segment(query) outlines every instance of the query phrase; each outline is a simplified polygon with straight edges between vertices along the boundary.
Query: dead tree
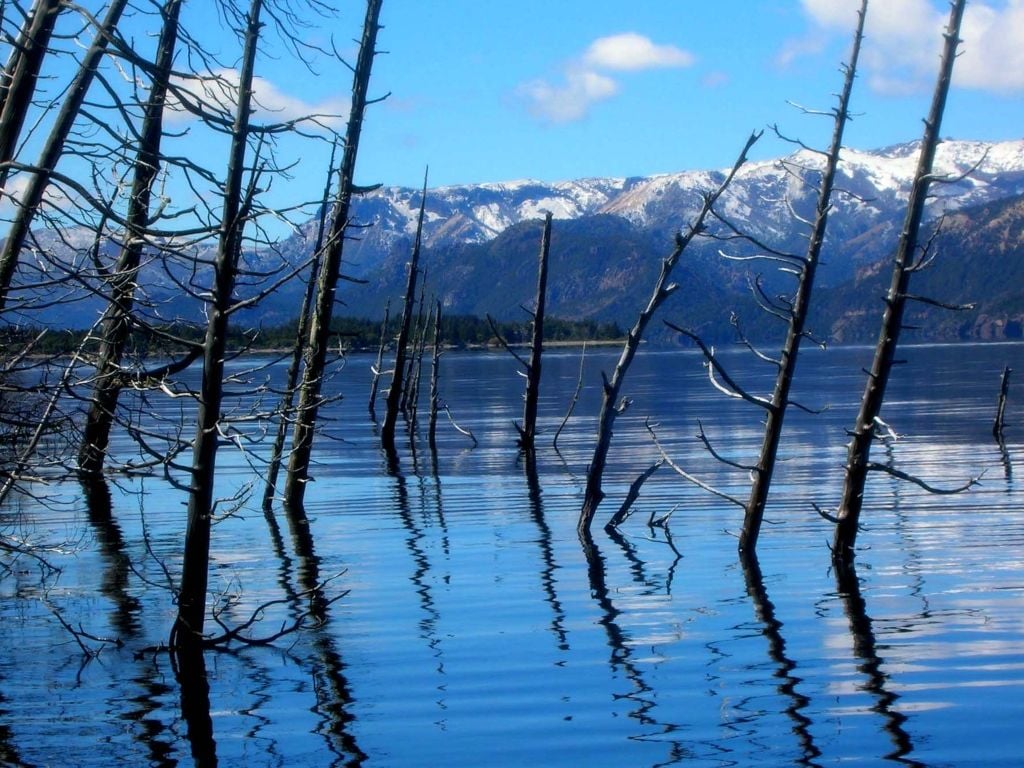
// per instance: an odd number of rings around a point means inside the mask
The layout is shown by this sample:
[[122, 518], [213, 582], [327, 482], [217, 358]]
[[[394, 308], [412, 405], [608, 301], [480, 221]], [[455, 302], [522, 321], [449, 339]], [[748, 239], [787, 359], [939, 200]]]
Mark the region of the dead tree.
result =
[[849, 108], [859, 58], [868, 1], [862, 0], [849, 61], [844, 67], [844, 83], [835, 108], [833, 133], [820, 183], [815, 214], [805, 255], [801, 261], [786, 266], [798, 270], [798, 283], [794, 298], [786, 313], [788, 320], [787, 334], [778, 359], [773, 361], [778, 370], [773, 393], [766, 407], [765, 430], [760, 455], [752, 473], [752, 487], [745, 509], [743, 526], [739, 540], [740, 552], [751, 552], [755, 549], [774, 470], [786, 411], [791, 404], [790, 393], [801, 342], [807, 334], [806, 325], [817, 267], [825, 236], [837, 168], [839, 163], [845, 126], [850, 117]]
[[532, 319], [532, 334], [529, 360], [525, 358], [516, 351], [502, 333], [494, 319], [490, 315], [486, 316], [492, 331], [499, 343], [523, 368], [522, 374], [526, 380], [526, 387], [524, 395], [524, 412], [522, 425], [514, 421], [513, 425], [519, 434], [518, 444], [521, 449], [531, 451], [535, 448], [536, 426], [542, 366], [544, 324], [546, 302], [548, 265], [550, 244], [552, 215], [549, 211], [544, 220], [538, 264], [538, 279], [534, 310], [529, 310], [524, 307]]
[[[0, 81], [0, 164], [14, 160], [23, 125], [30, 109], [38, 78], [58, 16], [67, 6], [59, 0], [36, 0], [14, 44]], [[5, 187], [10, 168], [0, 167], [0, 190]]]
[[439, 407], [439, 383], [441, 348], [441, 301], [436, 299], [434, 315], [429, 402], [428, 445], [432, 450], [436, 450], [436, 426]]
[[522, 449], [529, 451], [535, 448], [536, 426], [542, 366], [542, 362], [548, 269], [552, 219], [552, 215], [549, 211], [545, 217], [539, 257], [537, 287], [534, 310], [530, 313], [532, 317], [532, 336], [530, 358], [525, 364], [526, 389], [524, 398], [523, 426], [516, 425], [520, 436], [519, 444]]
[[929, 186], [934, 179], [932, 169], [936, 148], [940, 140], [940, 129], [959, 42], [959, 32], [967, 0], [953, 0], [937, 80], [930, 111], [926, 119], [917, 167], [910, 191], [906, 215], [895, 254], [891, 282], [886, 297], [881, 327], [865, 389], [849, 443], [842, 497], [836, 516], [832, 550], [833, 559], [839, 564], [852, 560], [862, 507], [865, 484], [869, 471], [885, 468], [870, 461], [870, 449], [876, 434], [889, 377], [896, 362], [895, 355], [903, 323], [907, 301], [921, 301], [932, 305], [939, 302], [909, 294], [910, 276], [929, 262], [927, 250], [918, 258], [918, 243]]
[[578, 523], [580, 535], [589, 535], [590, 527], [598, 506], [605, 496], [602, 486], [602, 479], [611, 443], [615, 419], [628, 407], [628, 401], [620, 398], [621, 388], [629, 367], [641, 342], [644, 331], [658, 308], [679, 286], [669, 283], [671, 273], [687, 246], [705, 230], [705, 222], [718, 198], [722, 195], [746, 160], [747, 153], [760, 136], [761, 132], [754, 132], [748, 139], [736, 162], [720, 186], [712, 192], [706, 193], [700, 210], [686, 232], [677, 233], [674, 250], [662, 261], [659, 275], [648, 303], [641, 311], [635, 324], [629, 331], [619, 359], [610, 380], [602, 371], [603, 395], [599, 418], [597, 438], [592, 459], [588, 467], [585, 496]]
[[378, 350], [375, 362], [371, 369], [372, 375], [370, 393], [368, 403], [368, 409], [373, 420], [375, 421], [375, 415], [376, 403], [383, 363], [384, 354], [387, 344], [387, 335], [390, 316], [390, 299], [388, 299], [385, 306], [384, 316], [382, 320]]
[[309, 277], [297, 321], [294, 344], [279, 408], [278, 425], [274, 443], [271, 450], [271, 459], [268, 467], [263, 499], [263, 509], [268, 512], [272, 507], [284, 451], [288, 428], [294, 409], [294, 400], [302, 359], [302, 342], [308, 334], [311, 307], [315, 285], [314, 278], [318, 271], [326, 226], [326, 219], [331, 182], [334, 170], [334, 155], [333, 151], [318, 217], [317, 235], [313, 249], [313, 256], [309, 271]]
[[428, 317], [425, 290], [426, 274], [424, 271], [420, 285], [417, 316], [412, 335], [412, 347], [408, 362], [407, 374], [404, 380], [404, 389], [400, 405], [400, 410], [414, 432], [416, 428], [419, 397], [419, 390], [422, 373], [422, 364], [426, 346]]
[[221, 437], [220, 426], [227, 333], [245, 226], [255, 189], [255, 177], [247, 190], [243, 189], [246, 171], [246, 158], [252, 108], [252, 88], [256, 56], [260, 34], [263, 0], [252, 0], [246, 21], [245, 43], [239, 76], [238, 99], [231, 134], [231, 144], [224, 190], [220, 232], [214, 266], [214, 282], [203, 354], [203, 369], [196, 421], [196, 435], [193, 449], [183, 563], [178, 601], [178, 615], [171, 633], [170, 646], [193, 651], [201, 645], [205, 619], [212, 519], [215, 512], [214, 487], [217, 448]]
[[742, 261], [765, 261], [778, 265], [780, 271], [796, 277], [796, 286], [792, 296], [773, 299], [766, 294], [759, 275], [752, 287], [755, 301], [766, 314], [786, 324], [786, 335], [777, 358], [762, 353], [745, 338], [735, 313], [732, 320], [742, 343], [760, 360], [776, 367], [776, 378], [770, 397], [757, 396], [745, 390], [729, 373], [710, 347], [693, 331], [668, 323], [669, 327], [694, 341], [702, 351], [712, 385], [727, 396], [743, 400], [765, 410], [764, 432], [760, 454], [756, 464], [747, 464], [726, 460], [716, 452], [701, 425], [698, 434], [706, 449], [719, 461], [749, 474], [752, 484], [747, 501], [709, 487], [678, 467], [672, 466], [683, 477], [744, 509], [744, 523], [739, 539], [739, 550], [746, 557], [754, 553], [776, 464], [785, 415], [792, 403], [790, 395], [801, 342], [810, 335], [806, 327], [816, 272], [824, 242], [846, 124], [850, 117], [849, 107], [862, 41], [868, 0], [862, 0], [857, 19], [849, 62], [843, 66], [844, 83], [835, 108], [830, 113], [834, 122], [831, 142], [828, 151], [815, 151], [824, 158], [813, 217], [805, 220], [794, 212], [794, 217], [808, 225], [807, 247], [803, 255], [780, 251], [746, 234], [723, 218], [718, 217], [726, 227], [725, 239], [737, 239], [753, 244], [760, 252], [752, 256], [726, 258]]
[[1009, 366], [1005, 366], [1002, 373], [1000, 383], [1000, 390], [997, 403], [996, 415], [993, 424], [992, 430], [993, 436], [997, 441], [1001, 442], [1003, 438], [1004, 421], [1005, 409], [1009, 386], [1009, 380], [1012, 370]]
[[407, 358], [415, 305], [417, 280], [419, 275], [419, 261], [422, 239], [422, 231], [425, 212], [427, 180], [425, 175], [416, 232], [411, 256], [408, 267], [406, 292], [404, 298], [403, 308], [396, 345], [392, 377], [386, 400], [386, 410], [381, 432], [382, 445], [386, 450], [394, 451], [395, 443], [395, 433], [405, 382]]
[[120, 373], [120, 365], [132, 328], [131, 316], [145, 241], [144, 232], [150, 223], [150, 206], [154, 183], [161, 166], [160, 153], [167, 91], [177, 41], [182, 0], [167, 0], [161, 11], [163, 20], [149, 95], [145, 105], [126, 219], [127, 224], [120, 255], [109, 279], [109, 302], [103, 316], [98, 359], [95, 365], [94, 383], [79, 454], [79, 471], [86, 476], [97, 476], [102, 473], [111, 429], [124, 381]]
[[378, 21], [383, 0], [368, 0], [357, 60], [353, 72], [352, 95], [336, 197], [331, 214], [331, 223], [317, 279], [316, 296], [310, 318], [309, 334], [305, 347], [303, 373], [299, 387], [299, 400], [292, 440], [285, 490], [286, 504], [297, 507], [302, 505], [308, 479], [313, 439], [326, 369], [328, 346], [346, 233], [350, 223], [350, 209], [353, 195], [363, 190], [353, 182], [365, 108], [373, 102], [367, 96], [373, 61], [376, 55], [376, 39], [380, 27]]
[[53, 125], [36, 164], [30, 171], [32, 176], [24, 192], [17, 201], [17, 211], [0, 254], [0, 314], [4, 311], [21, 251], [29, 234], [32, 223], [64, 149], [64, 145], [81, 110], [101, 59], [105, 53], [128, 0], [112, 0], [91, 44], [86, 53]]

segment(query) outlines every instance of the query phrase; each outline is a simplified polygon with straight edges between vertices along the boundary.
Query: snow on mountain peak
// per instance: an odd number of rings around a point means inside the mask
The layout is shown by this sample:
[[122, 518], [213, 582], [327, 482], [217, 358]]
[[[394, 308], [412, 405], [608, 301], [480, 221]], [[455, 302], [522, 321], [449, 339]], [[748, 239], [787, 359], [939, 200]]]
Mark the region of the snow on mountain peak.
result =
[[[686, 171], [635, 178], [591, 178], [551, 183], [527, 179], [469, 185], [450, 185], [428, 190], [425, 223], [427, 240], [487, 241], [518, 222], [540, 218], [549, 210], [556, 219], [571, 219], [600, 213], [621, 216], [639, 226], [679, 228], [698, 207], [701, 193], [716, 187], [724, 179], [725, 170]], [[987, 142], [946, 140], [937, 149], [934, 171], [937, 176], [956, 180], [971, 172], [967, 178], [938, 189], [931, 208], [956, 207], [1024, 192], [1024, 141]], [[722, 204], [722, 210], [755, 218], [767, 225], [785, 226], [786, 204], [813, 195], [814, 188], [802, 183], [802, 178], [823, 168], [823, 157], [818, 153], [801, 148], [787, 157], [748, 163], [740, 171]], [[844, 148], [840, 164], [840, 187], [853, 194], [839, 195], [836, 204], [849, 210], [876, 209], [905, 199], [918, 162], [919, 142], [910, 142], [872, 151]], [[387, 231], [378, 234], [385, 240], [414, 235], [420, 200], [420, 190], [387, 186], [360, 200], [359, 217]]]

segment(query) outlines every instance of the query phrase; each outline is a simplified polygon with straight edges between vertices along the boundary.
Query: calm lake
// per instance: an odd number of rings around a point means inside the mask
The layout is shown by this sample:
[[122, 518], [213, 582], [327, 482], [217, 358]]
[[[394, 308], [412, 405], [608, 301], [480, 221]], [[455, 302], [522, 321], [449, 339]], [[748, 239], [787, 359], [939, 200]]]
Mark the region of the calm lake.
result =
[[[442, 359], [442, 395], [457, 422], [475, 434], [477, 446], [442, 417], [436, 454], [403, 436], [398, 471], [389, 472], [366, 407], [372, 359], [354, 355], [329, 386], [346, 397], [332, 405], [326, 434], [318, 440], [305, 521], [261, 512], [260, 448], [225, 446], [218, 459], [223, 495], [255, 495], [214, 527], [211, 598], [226, 625], [243, 623], [257, 605], [274, 600], [252, 634], [272, 634], [308, 607], [315, 584], [325, 621], [269, 645], [206, 653], [207, 697], [184, 697], [168, 655], [150, 648], [165, 642], [176, 611], [167, 584], [179, 571], [187, 498], [161, 475], [119, 479], [88, 501], [76, 485], [37, 487], [0, 510], [4, 531], [61, 547], [47, 556], [61, 573], [49, 576], [24, 557], [0, 577], [0, 764], [41, 766], [180, 765], [263, 766], [705, 766], [879, 764], [950, 766], [1018, 764], [1024, 751], [1024, 411], [1012, 381], [1004, 446], [990, 436], [1001, 370], [1007, 364], [1024, 374], [1024, 345], [907, 346], [883, 413], [901, 439], [874, 447], [873, 459], [949, 487], [984, 472], [981, 485], [960, 496], [937, 496], [879, 473], [869, 481], [855, 574], [841, 578], [830, 568], [831, 525], [813, 509], [838, 503], [846, 438], [863, 386], [868, 348], [809, 350], [802, 356], [795, 396], [819, 415], [790, 410], [756, 568], [742, 568], [735, 552], [742, 512], [663, 467], [651, 477], [618, 536], [601, 530], [634, 479], [659, 457], [643, 423], [649, 416], [672, 459], [702, 480], [746, 498], [748, 479], [710, 457], [696, 437], [699, 421], [721, 455], [751, 462], [760, 446], [760, 413], [713, 390], [697, 353], [642, 350], [623, 390], [634, 402], [618, 423], [592, 542], [582, 542], [575, 531], [600, 398], [600, 370], [611, 372], [619, 349], [587, 350], [581, 399], [554, 451], [550, 440], [568, 408], [581, 366], [578, 348], [546, 355], [536, 466], [517, 453], [512, 420], [520, 417], [523, 380], [505, 353], [448, 353]], [[157, 396], [138, 418], [149, 430], [170, 432], [188, 413], [184, 400]], [[722, 354], [751, 391], [766, 392], [773, 372], [732, 350]], [[123, 639], [89, 661], [53, 613], [94, 636]], [[255, 375], [258, 383], [283, 377], [284, 363]], [[241, 379], [254, 360], [232, 364]], [[672, 511], [666, 527], [647, 523]]]

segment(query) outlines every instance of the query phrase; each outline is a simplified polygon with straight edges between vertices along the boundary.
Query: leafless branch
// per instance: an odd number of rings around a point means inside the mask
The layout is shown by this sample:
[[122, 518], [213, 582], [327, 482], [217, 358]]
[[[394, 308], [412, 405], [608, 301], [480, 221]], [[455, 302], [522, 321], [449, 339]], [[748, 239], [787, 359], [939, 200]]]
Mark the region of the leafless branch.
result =
[[707, 484], [684, 470], [674, 462], [664, 449], [659, 440], [653, 426], [647, 418], [644, 425], [650, 434], [655, 445], [658, 449], [665, 463], [685, 479], [704, 490], [709, 492], [718, 497], [744, 508], [746, 503]]

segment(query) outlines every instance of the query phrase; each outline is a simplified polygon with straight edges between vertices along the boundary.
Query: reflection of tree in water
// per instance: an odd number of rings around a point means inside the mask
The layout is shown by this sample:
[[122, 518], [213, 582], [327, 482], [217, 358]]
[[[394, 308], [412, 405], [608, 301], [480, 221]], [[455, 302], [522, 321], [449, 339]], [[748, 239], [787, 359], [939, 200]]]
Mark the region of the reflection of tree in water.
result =
[[[104, 477], [95, 477], [81, 483], [90, 524], [93, 528], [100, 551], [106, 562], [99, 591], [114, 603], [111, 622], [120, 638], [133, 637], [139, 632], [140, 601], [129, 591], [132, 563], [122, 531], [114, 517], [111, 488]], [[143, 692], [129, 700], [137, 707], [124, 711], [120, 717], [139, 726], [134, 732], [136, 740], [148, 751], [148, 765], [159, 767], [178, 765], [173, 755], [178, 738], [157, 715], [165, 711], [167, 701], [174, 689], [163, 681], [163, 675], [153, 658], [152, 663], [141, 669], [133, 681]], [[189, 668], [187, 701], [183, 690], [183, 712], [192, 742], [193, 754], [199, 753], [204, 765], [216, 764], [215, 747], [209, 715], [208, 688], [203, 667]], [[206, 710], [204, 715], [202, 703], [204, 694], [206, 698]]]
[[768, 642], [768, 654], [776, 666], [773, 676], [779, 680], [778, 692], [789, 701], [784, 711], [793, 723], [792, 730], [798, 741], [802, 756], [797, 761], [800, 765], [817, 766], [816, 760], [822, 753], [815, 743], [810, 728], [813, 722], [804, 712], [811, 700], [797, 689], [803, 679], [794, 674], [798, 664], [788, 657], [786, 643], [781, 631], [784, 625], [776, 616], [775, 607], [767, 594], [756, 553], [741, 558], [747, 591], [753, 602], [757, 619], [762, 625], [762, 631]]
[[203, 650], [194, 644], [176, 649], [172, 657], [180, 692], [180, 707], [194, 764], [198, 768], [214, 768], [217, 764], [216, 745], [210, 711], [209, 686]]
[[[312, 709], [321, 719], [316, 732], [323, 736], [327, 748], [335, 758], [330, 765], [359, 766], [366, 760], [367, 756], [360, 748], [350, 729], [355, 718], [351, 711], [354, 700], [345, 672], [345, 665], [329, 631], [330, 621], [329, 608], [333, 600], [325, 594], [321, 574], [321, 561], [316, 553], [310, 523], [302, 506], [292, 506], [285, 509], [294, 551], [298, 559], [297, 590], [292, 585], [292, 562], [281, 545], [282, 540], [272, 515], [268, 515], [272, 536], [281, 564], [279, 571], [279, 582], [291, 599], [293, 612], [297, 615], [308, 610], [317, 624], [311, 629], [313, 648], [316, 654], [316, 662], [309, 665], [313, 676], [316, 703]], [[303, 601], [303, 595], [308, 596], [308, 606]]]
[[144, 692], [130, 700], [137, 707], [125, 711], [120, 717], [141, 726], [135, 731], [136, 739], [148, 752], [147, 764], [153, 768], [172, 768], [179, 763], [173, 755], [178, 736], [170, 731], [159, 716], [167, 711], [166, 702], [173, 692], [173, 688], [164, 681], [154, 659], [152, 664], [147, 668], [143, 668], [132, 681]]
[[551, 530], [545, 518], [542, 501], [542, 492], [537, 472], [536, 457], [534, 451], [527, 451], [521, 454], [528, 485], [529, 503], [531, 517], [538, 529], [542, 568], [540, 576], [546, 602], [552, 607], [553, 615], [550, 627], [557, 640], [559, 649], [564, 651], [569, 649], [565, 612], [557, 594], [555, 572], [558, 567], [554, 557]]
[[675, 764], [694, 757], [694, 752], [683, 742], [664, 737], [680, 730], [680, 726], [660, 723], [653, 715], [657, 703], [656, 693], [644, 678], [641, 667], [633, 658], [633, 651], [628, 642], [628, 637], [617, 621], [621, 613], [612, 600], [606, 577], [607, 570], [604, 558], [589, 532], [580, 530], [580, 540], [586, 560], [589, 583], [592, 595], [601, 612], [599, 622], [605, 631], [611, 651], [609, 662], [614, 674], [620, 668], [633, 687], [632, 691], [616, 698], [631, 700], [636, 706], [628, 715], [647, 728], [656, 727], [661, 729], [659, 733], [647, 733], [629, 738], [639, 741], [653, 741], [665, 744], [669, 750], [668, 758], [654, 766]]
[[100, 476], [82, 484], [90, 523], [94, 529], [99, 548], [107, 564], [100, 586], [100, 592], [114, 602], [112, 624], [120, 637], [134, 637], [139, 631], [139, 615], [141, 607], [137, 598], [129, 593], [129, 580], [132, 566], [121, 528], [113, 517], [111, 492], [106, 480]]
[[914, 749], [910, 735], [903, 727], [908, 718], [893, 707], [900, 697], [888, 689], [889, 678], [883, 670], [883, 661], [879, 654], [872, 621], [866, 611], [866, 604], [861, 594], [860, 585], [853, 562], [845, 566], [836, 568], [837, 589], [842, 600], [853, 641], [854, 654], [861, 662], [857, 669], [868, 678], [862, 688], [875, 698], [875, 704], [870, 709], [883, 717], [883, 727], [896, 748], [884, 757], [899, 763], [923, 768], [924, 764], [907, 757]]
[[[426, 641], [437, 662], [437, 670], [440, 675], [445, 676], [444, 657], [440, 637], [437, 632], [437, 627], [440, 617], [431, 589], [429, 577], [431, 569], [430, 559], [422, 544], [425, 539], [424, 528], [417, 521], [412, 511], [407, 479], [401, 470], [397, 452], [387, 450], [387, 462], [388, 474], [395, 479], [395, 504], [401, 524], [407, 533], [405, 544], [412, 558], [415, 568], [410, 578], [424, 615], [419, 623], [420, 637]], [[444, 696], [447, 687], [442, 683], [438, 687], [438, 691]], [[440, 484], [437, 480], [438, 509], [440, 512]], [[443, 697], [438, 704], [444, 709]], [[444, 523], [442, 515], [442, 528]]]
[[13, 734], [10, 727], [7, 723], [11, 722], [12, 714], [5, 706], [6, 699], [0, 691], [0, 764], [14, 766], [28, 766], [29, 764], [23, 761], [14, 743]]

